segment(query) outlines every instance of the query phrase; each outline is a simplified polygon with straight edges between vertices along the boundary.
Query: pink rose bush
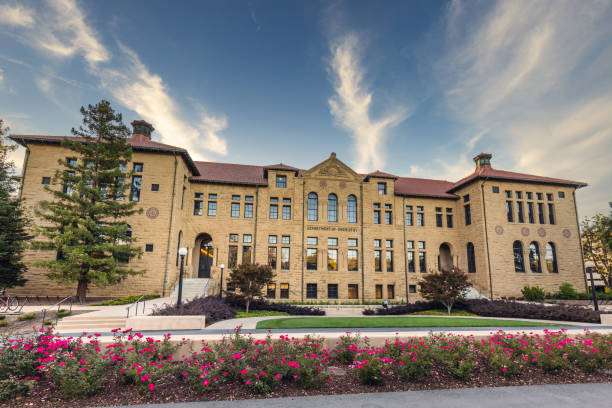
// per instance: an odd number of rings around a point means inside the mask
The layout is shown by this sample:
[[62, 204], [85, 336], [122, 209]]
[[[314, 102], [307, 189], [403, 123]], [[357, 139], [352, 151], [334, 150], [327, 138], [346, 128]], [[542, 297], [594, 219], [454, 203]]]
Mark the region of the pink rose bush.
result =
[[433, 376], [458, 381], [469, 381], [474, 374], [486, 374], [508, 379], [529, 373], [541, 375], [557, 375], [567, 370], [591, 373], [612, 367], [612, 336], [587, 333], [577, 337], [570, 337], [563, 331], [546, 331], [542, 334], [511, 334], [500, 331], [479, 340], [468, 336], [432, 335], [423, 338], [390, 339], [380, 346], [372, 346], [367, 338], [350, 334], [341, 337], [332, 348], [326, 348], [322, 339], [309, 337], [299, 338], [288, 337], [256, 339], [238, 332], [215, 343], [203, 344], [195, 351], [182, 358], [174, 358], [181, 343], [172, 341], [170, 335], [155, 339], [127, 330], [115, 330], [112, 342], [101, 344], [98, 334], [64, 338], [44, 330], [34, 338], [0, 338], [0, 399], [9, 399], [26, 394], [35, 387], [47, 387], [65, 398], [82, 398], [101, 393], [110, 384], [117, 384], [154, 397], [160, 391], [180, 384], [196, 393], [205, 393], [229, 387], [243, 387], [254, 394], [266, 394], [282, 387], [309, 389], [330, 386], [336, 366], [356, 381], [373, 386], [392, 381], [405, 382], [418, 382]]

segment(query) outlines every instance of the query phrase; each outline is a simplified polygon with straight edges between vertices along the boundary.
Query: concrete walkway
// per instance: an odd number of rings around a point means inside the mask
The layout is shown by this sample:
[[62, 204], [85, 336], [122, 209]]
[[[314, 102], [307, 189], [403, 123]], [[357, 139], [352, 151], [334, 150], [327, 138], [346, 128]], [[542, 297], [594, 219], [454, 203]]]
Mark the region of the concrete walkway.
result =
[[433, 407], [462, 408], [536, 407], [540, 408], [583, 407], [591, 406], [595, 407], [606, 406], [612, 399], [612, 384], [569, 384], [567, 385], [549, 385], [442, 390], [394, 392], [282, 398], [259, 399], [232, 401], [218, 401], [163, 404], [134, 405], [129, 408], [151, 407], [160, 408], [290, 408], [318, 408], [323, 406], [327, 408], [407, 408], [428, 408]]

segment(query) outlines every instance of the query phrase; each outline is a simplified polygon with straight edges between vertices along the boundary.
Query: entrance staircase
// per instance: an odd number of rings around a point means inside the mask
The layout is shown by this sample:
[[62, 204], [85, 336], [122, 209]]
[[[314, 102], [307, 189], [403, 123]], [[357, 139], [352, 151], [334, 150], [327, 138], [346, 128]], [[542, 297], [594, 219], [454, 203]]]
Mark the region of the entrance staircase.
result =
[[[197, 297], [203, 297], [207, 296], [210, 288], [211, 283], [211, 279], [207, 278], [192, 278], [188, 279], [183, 279], [183, 283], [182, 296], [183, 301], [187, 301], [193, 299]], [[173, 302], [176, 302], [178, 298], [178, 282], [177, 282], [172, 293], [171, 298]]]
[[59, 320], [55, 328], [55, 332], [60, 333], [72, 333], [79, 334], [85, 332], [89, 333], [102, 332], [109, 332], [113, 329], [118, 328], [124, 329], [126, 325], [126, 318], [118, 316], [89, 316], [85, 314], [81, 315], [70, 316]]

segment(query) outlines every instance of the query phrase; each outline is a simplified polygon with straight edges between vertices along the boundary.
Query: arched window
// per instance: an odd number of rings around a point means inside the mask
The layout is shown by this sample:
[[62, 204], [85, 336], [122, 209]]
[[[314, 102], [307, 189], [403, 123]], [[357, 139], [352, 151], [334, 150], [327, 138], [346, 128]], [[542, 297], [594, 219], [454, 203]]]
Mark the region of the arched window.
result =
[[518, 241], [514, 241], [513, 246], [513, 251], [515, 270], [517, 272], [525, 272], [525, 268], [523, 254], [523, 247], [522, 242], [517, 240]]
[[308, 213], [307, 217], [309, 221], [317, 221], [318, 219], [318, 197], [316, 193], [312, 192], [308, 194]]
[[531, 272], [535, 272], [538, 273], [542, 272], [540, 260], [539, 244], [534, 241], [529, 244], [529, 263]]
[[347, 201], [347, 218], [349, 223], [356, 223], [357, 221], [357, 200], [355, 195], [349, 195]]
[[552, 242], [548, 242], [546, 245], [546, 251], [545, 260], [547, 271], [551, 273], [557, 273], [558, 271], [556, 248], [555, 244]]
[[467, 245], [467, 254], [468, 272], [473, 273], [477, 272], [476, 271], [476, 264], [474, 246], [472, 242], [468, 242]]
[[331, 222], [337, 222], [338, 220], [338, 214], [337, 210], [338, 204], [337, 196], [332, 193], [328, 195], [328, 209], [327, 207], [328, 221]]

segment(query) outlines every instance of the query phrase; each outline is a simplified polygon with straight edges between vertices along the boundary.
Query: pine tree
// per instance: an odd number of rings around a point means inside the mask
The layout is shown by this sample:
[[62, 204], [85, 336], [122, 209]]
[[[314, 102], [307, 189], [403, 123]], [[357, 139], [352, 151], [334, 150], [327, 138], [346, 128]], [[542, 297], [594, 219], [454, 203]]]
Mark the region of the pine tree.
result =
[[26, 281], [23, 277], [26, 267], [22, 260], [22, 256], [29, 237], [26, 231], [28, 223], [25, 216], [21, 200], [15, 196], [16, 190], [15, 182], [13, 178], [14, 164], [9, 160], [8, 155], [10, 151], [14, 150], [14, 146], [10, 146], [5, 143], [5, 137], [9, 129], [4, 127], [4, 122], [0, 118], [0, 287], [5, 288], [24, 285]]
[[135, 207], [136, 203], [127, 199], [126, 193], [132, 173], [127, 170], [127, 164], [131, 159], [132, 151], [128, 141], [129, 131], [123, 123], [121, 114], [115, 112], [108, 101], [103, 100], [94, 106], [82, 107], [83, 123], [78, 129], [71, 129], [75, 138], [67, 138], [62, 145], [73, 153], [73, 157], [59, 160], [60, 167], [55, 174], [52, 185], [46, 188], [55, 199], [41, 202], [37, 213], [45, 222], [39, 228], [39, 235], [45, 239], [35, 242], [38, 248], [55, 250], [57, 254], [55, 259], [36, 263], [50, 270], [48, 276], [54, 280], [65, 283], [77, 283], [77, 296], [82, 303], [86, 298], [89, 284], [104, 286], [118, 283], [129, 276], [142, 273], [129, 267], [126, 261], [141, 254], [140, 248], [134, 246], [130, 228], [126, 221], [127, 217], [139, 211]]

